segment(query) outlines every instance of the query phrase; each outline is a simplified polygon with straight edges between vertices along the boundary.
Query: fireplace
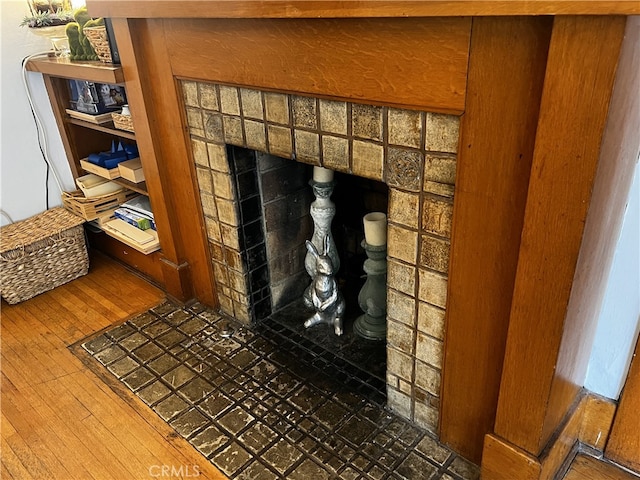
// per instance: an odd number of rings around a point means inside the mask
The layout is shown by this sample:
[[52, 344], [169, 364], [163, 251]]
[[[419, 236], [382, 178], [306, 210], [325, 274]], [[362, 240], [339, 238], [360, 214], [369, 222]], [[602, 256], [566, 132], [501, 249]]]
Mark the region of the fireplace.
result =
[[[183, 96], [215, 283], [222, 312], [250, 325], [297, 296], [296, 284], [306, 286], [310, 280], [300, 260], [305, 238], [311, 238], [312, 226], [306, 214], [312, 197], [308, 184], [312, 164], [388, 186], [388, 198], [372, 202], [388, 208], [387, 347], [387, 403], [392, 410], [430, 430], [437, 433], [444, 334], [444, 324], [459, 120], [458, 116], [327, 99], [203, 82], [181, 81]], [[269, 222], [298, 222], [291, 230], [289, 251], [269, 260], [266, 251], [268, 242], [287, 242], [287, 232], [257, 232]], [[268, 192], [261, 210], [275, 216], [268, 221], [255, 218], [260, 190]], [[338, 212], [349, 208], [342, 198], [334, 198]], [[297, 281], [282, 283], [287, 275]], [[287, 190], [288, 197], [274, 188]]]

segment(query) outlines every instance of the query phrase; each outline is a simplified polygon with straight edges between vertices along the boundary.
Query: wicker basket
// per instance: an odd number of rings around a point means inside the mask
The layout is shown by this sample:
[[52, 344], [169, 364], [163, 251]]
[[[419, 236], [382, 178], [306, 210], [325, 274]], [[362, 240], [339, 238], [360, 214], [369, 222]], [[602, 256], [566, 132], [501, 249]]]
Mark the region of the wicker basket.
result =
[[72, 192], [63, 192], [62, 199], [64, 208], [88, 221], [96, 219], [130, 199], [138, 194], [131, 190], [124, 189], [107, 195], [96, 197], [86, 198], [83, 193], [79, 190]]
[[112, 63], [112, 56], [107, 34], [106, 27], [104, 26], [83, 28], [83, 32], [89, 41], [100, 61], [107, 63]]
[[83, 228], [84, 219], [70, 213], [61, 208], [55, 208], [25, 220], [0, 228], [0, 294], [10, 305], [26, 300], [86, 274], [88, 270], [89, 263]]
[[124, 115], [113, 112], [112, 115], [114, 126], [119, 129], [134, 132], [133, 121], [131, 115]]

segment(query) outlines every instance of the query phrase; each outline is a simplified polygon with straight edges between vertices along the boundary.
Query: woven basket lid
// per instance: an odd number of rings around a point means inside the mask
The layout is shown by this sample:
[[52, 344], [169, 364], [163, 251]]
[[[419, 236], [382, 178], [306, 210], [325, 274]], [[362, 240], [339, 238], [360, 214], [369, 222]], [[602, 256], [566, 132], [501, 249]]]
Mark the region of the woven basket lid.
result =
[[60, 207], [56, 207], [26, 219], [0, 228], [0, 251], [2, 253], [40, 241], [64, 231], [77, 226], [85, 222], [84, 218], [75, 215]]

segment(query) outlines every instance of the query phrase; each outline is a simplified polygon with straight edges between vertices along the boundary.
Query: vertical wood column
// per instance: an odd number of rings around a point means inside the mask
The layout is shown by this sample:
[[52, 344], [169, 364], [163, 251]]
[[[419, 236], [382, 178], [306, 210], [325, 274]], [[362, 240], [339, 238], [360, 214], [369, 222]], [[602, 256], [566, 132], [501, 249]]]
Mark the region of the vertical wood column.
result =
[[[592, 227], [586, 226], [588, 212], [597, 210], [596, 201], [592, 206], [592, 193], [599, 182], [597, 176], [600, 153], [625, 23], [624, 17], [555, 17], [540, 112], [519, 257], [495, 428], [496, 434], [535, 457], [539, 455], [572, 406], [583, 383], [592, 340], [599, 301], [586, 295], [598, 293], [600, 282], [590, 283], [593, 275], [608, 268], [607, 258], [598, 252], [608, 246], [605, 217], [594, 218]], [[602, 195], [603, 205], [611, 205], [607, 196]], [[605, 246], [592, 241], [591, 237], [605, 241]]]
[[447, 309], [445, 354], [442, 391], [441, 440], [472, 460], [480, 462], [484, 435], [493, 430], [500, 382], [523, 219], [551, 27], [551, 19], [544, 17], [517, 17], [495, 18], [486, 17], [473, 19], [465, 113], [462, 117], [457, 171]]
[[217, 302], [211, 278], [210, 266], [202, 259], [208, 258], [206, 242], [197, 200], [199, 195], [194, 186], [191, 157], [181, 104], [182, 96], [172, 72], [166, 46], [162, 20], [138, 20], [114, 19], [113, 23], [124, 71], [128, 96], [136, 129], [136, 135], [157, 225], [163, 256], [161, 263], [165, 279], [165, 288], [169, 294], [181, 300], [188, 300], [194, 296], [206, 303], [214, 306]]

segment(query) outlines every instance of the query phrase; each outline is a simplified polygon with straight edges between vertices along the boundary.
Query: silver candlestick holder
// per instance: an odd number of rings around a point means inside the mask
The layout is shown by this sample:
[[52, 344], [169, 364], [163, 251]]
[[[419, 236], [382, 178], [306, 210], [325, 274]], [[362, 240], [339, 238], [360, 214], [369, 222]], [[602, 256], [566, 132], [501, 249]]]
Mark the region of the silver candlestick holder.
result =
[[[340, 269], [340, 261], [331, 231], [331, 224], [336, 212], [336, 208], [334, 203], [330, 198], [332, 194], [336, 183], [332, 180], [328, 182], [319, 182], [312, 179], [310, 182], [315, 198], [310, 207], [310, 212], [314, 225], [314, 231], [311, 240], [311, 242], [318, 251], [324, 251], [324, 254], [331, 259], [333, 266], [333, 271], [336, 272]], [[315, 278], [317, 273], [316, 258], [308, 251], [305, 257], [305, 268], [311, 279]], [[310, 287], [305, 290], [304, 297], [304, 302], [307, 307], [312, 307], [313, 303], [311, 297]]]

